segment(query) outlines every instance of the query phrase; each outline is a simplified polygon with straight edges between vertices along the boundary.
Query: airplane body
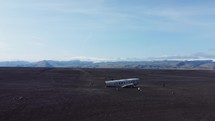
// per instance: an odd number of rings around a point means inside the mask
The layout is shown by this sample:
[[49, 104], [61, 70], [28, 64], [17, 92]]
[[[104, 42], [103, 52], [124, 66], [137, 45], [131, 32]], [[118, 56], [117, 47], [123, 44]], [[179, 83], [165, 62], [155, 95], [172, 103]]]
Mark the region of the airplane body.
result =
[[123, 88], [128, 87], [136, 87], [137, 84], [138, 86], [139, 80], [138, 78], [131, 78], [127, 79], [113, 80], [105, 81], [106, 87], [119, 87]]

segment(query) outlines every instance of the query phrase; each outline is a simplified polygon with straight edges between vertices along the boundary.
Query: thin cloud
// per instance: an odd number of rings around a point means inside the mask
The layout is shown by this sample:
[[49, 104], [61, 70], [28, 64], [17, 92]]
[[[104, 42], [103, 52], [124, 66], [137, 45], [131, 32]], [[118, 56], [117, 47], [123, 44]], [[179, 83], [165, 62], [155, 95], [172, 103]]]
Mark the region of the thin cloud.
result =
[[12, 51], [13, 49], [13, 48], [9, 46], [9, 44], [4, 41], [0, 41], [0, 48], [1, 54], [3, 51], [3, 53]]
[[[91, 1], [87, 0], [75, 1], [70, 1], [52, 2], [48, 1], [39, 1], [34, 3], [28, 2], [24, 3], [15, 2], [16, 4], [12, 3], [7, 6], [10, 6], [16, 8], [18, 7], [24, 10], [36, 11], [52, 13], [54, 14], [51, 16], [38, 16], [38, 18], [16, 18], [16, 20], [25, 23], [31, 22], [35, 22], [66, 21], [74, 21], [74, 19], [81, 21], [83, 21], [83, 27], [80, 25], [76, 26], [83, 28], [87, 25], [93, 25], [89, 28], [92, 28], [98, 26], [103, 26], [103, 28], [113, 25], [114, 26], [119, 24], [126, 25], [127, 29], [133, 29], [131, 28], [141, 29], [158, 30], [181, 31], [188, 26], [193, 26], [206, 28], [212, 28], [215, 26], [215, 22], [213, 20], [207, 19], [207, 16], [215, 15], [215, 9], [212, 7], [196, 5], [192, 5], [183, 7], [177, 7], [176, 5], [172, 7], [168, 6], [153, 6], [152, 8], [148, 8], [147, 5], [142, 5], [138, 7], [134, 6], [130, 6], [125, 9], [116, 8], [116, 7], [108, 5], [104, 0], [99, 0]], [[68, 16], [68, 17], [63, 16], [62, 18], [59, 14], [64, 14]], [[133, 23], [132, 21], [137, 21], [143, 21], [139, 23]], [[85, 17], [87, 18], [88, 22], [85, 22]], [[90, 20], [91, 16], [95, 20]], [[85, 15], [81, 18], [80, 15]], [[9, 18], [7, 19], [14, 20]]]
[[212, 48], [207, 51], [214, 52], [215, 52], [215, 48]]
[[177, 55], [171, 56], [165, 55], [167, 56], [156, 57], [148, 58], [148, 60], [215, 60], [215, 55], [203, 53], [194, 53], [196, 54], [186, 55]]

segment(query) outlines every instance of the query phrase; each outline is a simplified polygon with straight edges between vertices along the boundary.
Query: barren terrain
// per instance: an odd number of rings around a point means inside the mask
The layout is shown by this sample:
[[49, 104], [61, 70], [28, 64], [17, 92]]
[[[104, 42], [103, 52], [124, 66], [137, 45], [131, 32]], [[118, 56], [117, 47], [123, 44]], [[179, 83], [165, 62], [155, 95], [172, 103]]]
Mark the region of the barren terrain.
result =
[[[124, 69], [103, 69], [47, 68], [0, 68], [0, 121], [215, 121], [215, 71], [181, 70], [158, 70]], [[112, 79], [135, 78], [140, 78], [140, 86], [143, 91], [139, 91], [135, 88], [125, 88], [117, 90], [114, 88], [105, 88], [104, 81]]]

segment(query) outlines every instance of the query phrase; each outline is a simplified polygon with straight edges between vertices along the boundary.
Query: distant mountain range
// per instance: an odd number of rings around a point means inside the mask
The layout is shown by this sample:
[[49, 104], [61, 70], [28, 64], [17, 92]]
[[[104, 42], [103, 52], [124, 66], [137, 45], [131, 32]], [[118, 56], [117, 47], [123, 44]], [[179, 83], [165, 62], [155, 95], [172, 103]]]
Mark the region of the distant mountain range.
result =
[[214, 62], [211, 60], [203, 60], [183, 61], [172, 61], [168, 60], [162, 61], [123, 61], [107, 62], [103, 62], [83, 61], [78, 60], [64, 61], [57, 61], [49, 60], [45, 60], [43, 61], [36, 62], [18, 61], [10, 61], [0, 62], [0, 67], [41, 67], [56, 68], [60, 67], [65, 68], [122, 68], [141, 69], [197, 69], [214, 70], [215, 68], [215, 62]]

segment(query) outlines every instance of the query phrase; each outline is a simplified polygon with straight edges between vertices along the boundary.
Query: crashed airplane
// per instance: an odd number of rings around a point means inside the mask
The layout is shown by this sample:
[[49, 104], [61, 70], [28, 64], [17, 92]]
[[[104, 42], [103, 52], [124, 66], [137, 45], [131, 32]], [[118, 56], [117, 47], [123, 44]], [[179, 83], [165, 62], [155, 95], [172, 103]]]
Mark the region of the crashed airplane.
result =
[[113, 80], [105, 81], [106, 87], [119, 87], [123, 88], [130, 87], [136, 87], [137, 86], [139, 82], [139, 78], [131, 78], [127, 79]]

